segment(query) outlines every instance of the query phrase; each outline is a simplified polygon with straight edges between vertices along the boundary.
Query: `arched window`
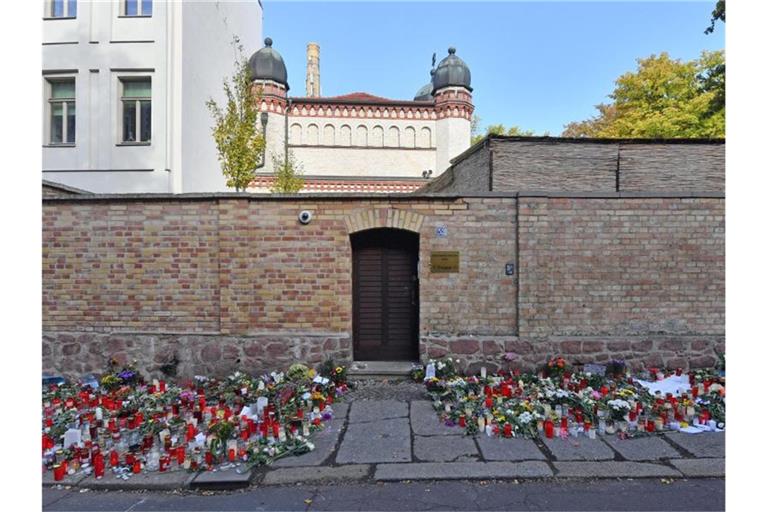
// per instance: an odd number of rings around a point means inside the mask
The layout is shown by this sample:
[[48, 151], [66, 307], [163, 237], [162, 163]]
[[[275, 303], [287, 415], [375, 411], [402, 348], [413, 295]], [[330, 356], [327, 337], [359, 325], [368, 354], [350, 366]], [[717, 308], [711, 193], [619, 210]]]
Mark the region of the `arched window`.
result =
[[368, 130], [366, 126], [362, 125], [358, 125], [356, 132], [356, 141], [355, 145], [359, 146], [363, 146], [363, 147], [368, 145]]
[[431, 131], [428, 127], [423, 127], [420, 131], [419, 147], [423, 147], [428, 148], [432, 147], [432, 136]]
[[307, 128], [307, 145], [319, 145], [319, 127], [315, 124], [310, 124]]
[[343, 146], [351, 146], [351, 127], [348, 125], [341, 125], [340, 131], [339, 144]]
[[331, 124], [325, 124], [323, 132], [323, 144], [326, 145], [331, 146], [335, 145], [335, 127]]
[[399, 127], [393, 126], [388, 129], [386, 143], [385, 145], [389, 147], [400, 147], [400, 132]]
[[298, 145], [302, 144], [302, 129], [300, 124], [295, 123], [291, 125], [289, 143], [294, 145]]
[[404, 131], [403, 144], [404, 147], [411, 148], [415, 147], [416, 141], [416, 133], [414, 127], [408, 126], [410, 127], [406, 127]]
[[378, 125], [373, 127], [371, 135], [370, 145], [376, 147], [382, 147], [384, 140], [384, 129]]

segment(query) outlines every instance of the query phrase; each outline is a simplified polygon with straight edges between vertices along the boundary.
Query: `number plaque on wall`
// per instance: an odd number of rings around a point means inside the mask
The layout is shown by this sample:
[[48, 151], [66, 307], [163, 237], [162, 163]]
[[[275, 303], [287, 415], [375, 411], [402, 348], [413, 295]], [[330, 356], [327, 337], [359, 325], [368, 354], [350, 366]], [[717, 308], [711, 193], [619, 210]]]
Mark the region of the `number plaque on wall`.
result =
[[430, 273], [459, 273], [459, 251], [433, 251], [430, 255]]

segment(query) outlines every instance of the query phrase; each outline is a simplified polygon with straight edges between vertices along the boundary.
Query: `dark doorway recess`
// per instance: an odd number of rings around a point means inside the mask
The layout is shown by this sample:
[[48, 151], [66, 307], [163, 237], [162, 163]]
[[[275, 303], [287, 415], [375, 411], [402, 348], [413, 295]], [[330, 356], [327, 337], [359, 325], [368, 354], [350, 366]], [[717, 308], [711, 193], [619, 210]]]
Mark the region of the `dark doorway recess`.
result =
[[419, 313], [418, 260], [419, 238], [417, 233], [396, 229], [383, 228], [363, 231], [351, 235], [353, 258], [353, 340], [354, 359], [360, 361], [395, 361], [402, 360], [413, 361], [418, 359], [418, 329]]

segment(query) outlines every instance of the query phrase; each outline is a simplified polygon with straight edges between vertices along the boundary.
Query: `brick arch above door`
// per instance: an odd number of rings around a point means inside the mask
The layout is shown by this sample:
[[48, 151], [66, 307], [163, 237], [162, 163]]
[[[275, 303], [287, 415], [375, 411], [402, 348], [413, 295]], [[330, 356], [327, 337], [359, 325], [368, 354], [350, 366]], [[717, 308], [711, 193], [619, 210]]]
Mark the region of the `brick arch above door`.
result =
[[382, 208], [380, 209], [371, 209], [358, 211], [346, 217], [345, 221], [349, 235], [350, 234], [370, 229], [381, 228], [394, 228], [419, 233], [424, 220], [424, 216], [413, 211]]

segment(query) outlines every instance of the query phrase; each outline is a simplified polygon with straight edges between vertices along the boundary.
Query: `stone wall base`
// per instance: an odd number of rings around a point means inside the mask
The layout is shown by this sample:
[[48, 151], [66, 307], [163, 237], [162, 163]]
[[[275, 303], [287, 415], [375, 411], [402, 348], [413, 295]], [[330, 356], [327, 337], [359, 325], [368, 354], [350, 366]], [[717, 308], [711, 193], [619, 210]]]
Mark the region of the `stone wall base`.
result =
[[[352, 359], [352, 341], [347, 333], [272, 333], [248, 335], [100, 333], [96, 332], [43, 332], [43, 371], [73, 377], [92, 372], [101, 373], [112, 356], [121, 363], [136, 361], [137, 367], [150, 377], [173, 376], [184, 378], [200, 375], [223, 377], [236, 370], [257, 374], [267, 371], [285, 369], [298, 362], [314, 366], [329, 358], [347, 365]], [[632, 370], [651, 367], [692, 368], [715, 366], [718, 352], [725, 352], [725, 337], [716, 335], [662, 335], [607, 337], [553, 336], [545, 338], [523, 338], [516, 336], [468, 336], [422, 336], [420, 350], [422, 360], [451, 356], [461, 358], [465, 370], [474, 371], [484, 365], [491, 371], [508, 366], [503, 355], [510, 354], [512, 368], [532, 370], [545, 363], [549, 357], [561, 355], [573, 364], [604, 363], [614, 359], [623, 359]]]
[[623, 359], [630, 369], [635, 370], [652, 367], [689, 368], [713, 367], [717, 361], [717, 353], [725, 352], [725, 335], [640, 335], [634, 336], [552, 336], [541, 338], [523, 338], [516, 336], [422, 336], [421, 341], [422, 360], [444, 357], [458, 357], [471, 372], [482, 365], [488, 367], [489, 371], [507, 366], [504, 354], [510, 354], [512, 368], [533, 370], [546, 362], [551, 357], [562, 355], [572, 364], [605, 363], [613, 359]]
[[339, 362], [350, 362], [352, 357], [351, 340], [346, 333], [312, 334], [275, 333], [252, 335], [188, 334], [153, 334], [74, 332], [43, 332], [43, 371], [75, 378], [88, 372], [103, 373], [109, 359], [113, 357], [121, 363], [136, 361], [136, 367], [149, 377], [173, 376], [187, 378], [197, 375], [223, 377], [236, 370], [258, 375], [266, 371], [286, 369], [292, 364], [299, 362], [314, 366], [329, 358]]

